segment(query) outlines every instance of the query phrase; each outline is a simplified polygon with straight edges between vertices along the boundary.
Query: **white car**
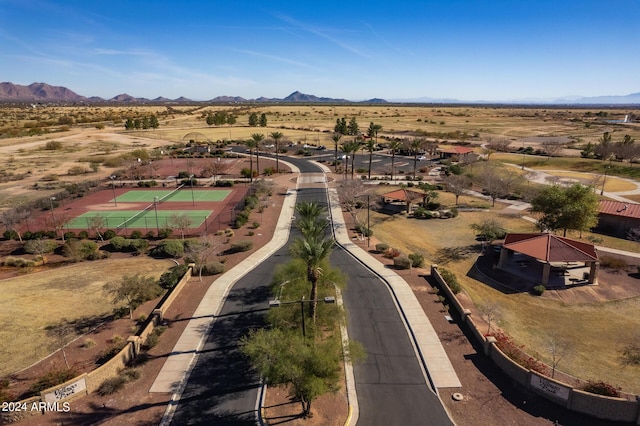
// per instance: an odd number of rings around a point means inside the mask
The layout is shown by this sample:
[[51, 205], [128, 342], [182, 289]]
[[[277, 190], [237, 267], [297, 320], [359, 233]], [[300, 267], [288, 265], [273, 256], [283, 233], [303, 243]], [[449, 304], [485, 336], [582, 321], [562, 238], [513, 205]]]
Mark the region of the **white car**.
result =
[[424, 155], [417, 157], [417, 161], [423, 161], [427, 159]]
[[348, 155], [344, 154], [340, 156], [339, 155], [338, 159], [343, 160], [349, 159], [350, 157]]

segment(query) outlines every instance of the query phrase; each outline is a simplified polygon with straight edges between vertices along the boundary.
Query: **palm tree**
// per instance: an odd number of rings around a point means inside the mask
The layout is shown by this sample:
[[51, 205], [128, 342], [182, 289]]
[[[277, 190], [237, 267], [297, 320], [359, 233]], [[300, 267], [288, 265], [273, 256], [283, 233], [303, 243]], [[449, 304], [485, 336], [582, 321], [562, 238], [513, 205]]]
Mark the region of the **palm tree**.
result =
[[395, 156], [396, 152], [402, 145], [401, 141], [396, 139], [393, 140], [389, 142], [389, 147], [391, 151], [392, 155], [391, 176], [391, 177], [392, 182], [394, 178], [395, 164]]
[[337, 169], [338, 163], [337, 164], [338, 151], [338, 144], [342, 136], [340, 133], [334, 133], [333, 137], [332, 135], [332, 139], [334, 142], [334, 154], [335, 152], [334, 158], [334, 162], [335, 170], [337, 173]]
[[425, 143], [424, 139], [418, 138], [416, 138], [411, 141], [409, 146], [414, 155], [414, 156], [413, 179], [415, 180], [416, 175], [417, 159], [418, 155], [423, 147]]
[[259, 160], [259, 150], [260, 144], [264, 138], [264, 135], [260, 133], [253, 133], [251, 136], [256, 145], [256, 162], [257, 174], [260, 175]]
[[249, 148], [250, 160], [250, 182], [252, 182], [253, 178], [253, 148], [257, 146], [257, 143], [252, 139], [248, 139], [245, 143], [248, 148]]
[[368, 138], [365, 144], [365, 145], [369, 153], [368, 177], [369, 181], [371, 178], [372, 158], [373, 151], [374, 151], [377, 144], [376, 143], [372, 138]]
[[279, 141], [283, 136], [284, 135], [280, 132], [272, 132], [271, 134], [270, 132], [270, 137], [274, 140], [276, 156], [276, 173], [279, 172]]
[[296, 226], [303, 235], [304, 238], [314, 238], [324, 236], [327, 228], [329, 224], [329, 220], [323, 220], [322, 217], [327, 215], [327, 210], [316, 202], [302, 202], [297, 204], [295, 210], [298, 217], [296, 222]]
[[318, 291], [317, 287], [318, 281], [322, 274], [322, 265], [328, 258], [335, 241], [331, 238], [327, 238], [310, 236], [303, 239], [296, 239], [291, 246], [291, 251], [294, 256], [303, 260], [306, 264], [306, 269], [307, 279], [311, 285], [310, 300], [311, 307], [310, 311], [310, 315], [314, 324], [316, 323], [317, 301], [317, 295]]

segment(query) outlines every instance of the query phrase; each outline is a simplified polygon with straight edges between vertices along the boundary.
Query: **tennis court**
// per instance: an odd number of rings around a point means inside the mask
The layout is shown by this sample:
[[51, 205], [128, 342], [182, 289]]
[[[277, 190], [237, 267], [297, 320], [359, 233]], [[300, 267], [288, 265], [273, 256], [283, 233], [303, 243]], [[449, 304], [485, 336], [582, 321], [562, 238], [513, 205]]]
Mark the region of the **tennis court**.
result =
[[185, 186], [175, 190], [130, 190], [116, 197], [116, 202], [129, 203], [137, 203], [142, 202], [149, 203], [153, 203], [155, 198], [161, 202], [220, 202], [225, 200], [228, 195], [233, 191], [229, 190], [191, 189], [190, 187]]
[[135, 210], [103, 211], [89, 211], [71, 220], [67, 223], [67, 227], [73, 229], [91, 229], [92, 218], [97, 217], [103, 218], [104, 222], [104, 228], [115, 229], [143, 229], [172, 228], [172, 217], [181, 215], [187, 217], [190, 222], [188, 228], [199, 228], [213, 212], [213, 210], [157, 210], [151, 208], [143, 211]]

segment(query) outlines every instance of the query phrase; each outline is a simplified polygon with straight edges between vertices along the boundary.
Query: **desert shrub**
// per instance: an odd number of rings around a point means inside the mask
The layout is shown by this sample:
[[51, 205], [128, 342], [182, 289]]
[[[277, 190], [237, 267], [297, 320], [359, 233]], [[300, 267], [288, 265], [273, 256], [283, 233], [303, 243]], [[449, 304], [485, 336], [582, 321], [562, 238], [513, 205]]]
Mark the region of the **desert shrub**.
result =
[[628, 266], [627, 262], [623, 259], [614, 256], [606, 255], [601, 257], [600, 256], [600, 261], [601, 267], [611, 269], [618, 271], [625, 270]]
[[543, 285], [537, 285], [533, 287], [533, 293], [536, 295], [541, 296], [544, 292], [546, 289], [547, 288]]
[[538, 360], [528, 355], [524, 350], [524, 346], [516, 344], [510, 337], [501, 332], [495, 332], [491, 335], [496, 339], [496, 345], [504, 354], [517, 363], [525, 368], [533, 370], [545, 375], [548, 374], [546, 366]]
[[422, 254], [418, 253], [412, 253], [408, 256], [411, 261], [411, 266], [415, 268], [418, 268], [423, 266], [424, 262], [424, 257]]
[[152, 332], [148, 335], [146, 340], [144, 344], [145, 349], [147, 350], [156, 346], [158, 342], [161, 335], [166, 331], [167, 327], [165, 326], [159, 326], [154, 328]]
[[379, 243], [375, 245], [375, 248], [377, 252], [385, 252], [389, 247], [389, 245], [385, 243]]
[[88, 231], [83, 231], [85, 230], [78, 232], [78, 238], [81, 239], [88, 239], [89, 237], [89, 235]]
[[131, 232], [131, 238], [134, 239], [138, 239], [142, 238], [142, 232], [139, 230], [135, 230]]
[[117, 235], [115, 231], [110, 229], [108, 230], [107, 230], [102, 234], [104, 239], [106, 240], [110, 240], [116, 236]]
[[30, 240], [25, 243], [24, 249], [27, 253], [32, 254], [47, 254], [52, 252], [58, 247], [58, 243], [56, 241], [47, 239], [43, 240]]
[[180, 280], [188, 270], [188, 265], [176, 265], [166, 272], [161, 275], [159, 279], [158, 283], [162, 288], [167, 289], [173, 288]]
[[385, 258], [393, 259], [394, 258], [400, 256], [401, 252], [397, 249], [392, 247], [389, 247], [389, 248], [385, 250], [384, 255]]
[[233, 186], [233, 182], [232, 181], [224, 180], [219, 180], [215, 182], [214, 186], [217, 187], [231, 187]]
[[225, 265], [220, 262], [215, 261], [207, 263], [203, 266], [202, 271], [202, 275], [208, 275], [206, 276], [220, 274], [225, 272]]
[[454, 218], [458, 216], [459, 214], [458, 208], [454, 207], [453, 207], [445, 213], [445, 216], [449, 218]]
[[65, 232], [64, 235], [63, 234], [65, 240], [72, 239], [78, 238], [77, 237], [74, 231], [67, 231], [69, 232]]
[[231, 253], [245, 252], [251, 250], [253, 247], [253, 242], [251, 241], [243, 240], [245, 241], [241, 241], [231, 244], [229, 251]]
[[119, 375], [115, 377], [109, 378], [102, 382], [97, 391], [98, 395], [104, 396], [111, 395], [123, 388], [127, 381], [125, 377]]
[[7, 256], [2, 263], [5, 266], [11, 267], [26, 268], [33, 267], [37, 264], [34, 260], [24, 259], [25, 258]]
[[410, 269], [411, 267], [412, 262], [410, 258], [401, 254], [393, 259], [393, 263], [396, 268], [401, 269]]
[[455, 274], [446, 269], [440, 269], [440, 273], [447, 285], [452, 291], [454, 294], [458, 294], [462, 289], [461, 285], [459, 283]]
[[[96, 361], [97, 364], [101, 365], [108, 361], [125, 347], [127, 343], [122, 337], [118, 335], [114, 335], [109, 341], [109, 345], [105, 348]], [[129, 314], [128, 313], [128, 308], [125, 307], [125, 315]]]
[[157, 245], [151, 252], [152, 255], [158, 257], [169, 257], [178, 258], [184, 256], [184, 247], [182, 241], [178, 240], [164, 240]]
[[171, 235], [172, 231], [172, 229], [168, 228], [163, 228], [158, 231], [158, 237], [162, 239], [166, 239], [167, 238]]
[[53, 141], [48, 141], [45, 145], [45, 149], [48, 150], [61, 150], [63, 147], [62, 143], [60, 141], [56, 141], [52, 140]]
[[431, 201], [433, 202], [431, 202], [427, 203], [426, 208], [427, 210], [434, 211], [440, 209], [441, 205], [440, 203]]
[[29, 391], [30, 394], [36, 394], [44, 390], [54, 386], [58, 385], [67, 381], [77, 376], [77, 371], [70, 369], [63, 368], [61, 369], [52, 369], [42, 376], [34, 383], [30, 386]]
[[81, 348], [86, 349], [90, 348], [96, 345], [96, 341], [90, 338], [86, 338], [88, 339], [85, 339], [81, 346]]
[[241, 211], [243, 212], [238, 213], [234, 222], [234, 228], [238, 229], [245, 225], [247, 223], [249, 216], [249, 212], [245, 211]]
[[120, 251], [124, 249], [128, 244], [127, 239], [121, 236], [117, 236], [111, 239], [110, 238], [110, 243], [113, 247], [116, 250]]
[[599, 244], [603, 242], [603, 238], [591, 235], [590, 235], [586, 237], [591, 243], [595, 244]]
[[363, 225], [357, 225], [356, 228], [357, 232], [361, 234], [366, 237], [370, 237], [373, 236], [373, 230], [370, 229]]
[[68, 169], [67, 174], [71, 176], [86, 174], [90, 172], [90, 170], [82, 166], [72, 166], [72, 167]]
[[18, 234], [15, 230], [5, 230], [3, 233], [3, 238], [7, 240], [12, 240], [10, 239], [17, 240], [19, 239]]
[[584, 391], [596, 394], [601, 395], [612, 397], [621, 397], [621, 388], [609, 384], [602, 381], [593, 381], [589, 380], [582, 388]]

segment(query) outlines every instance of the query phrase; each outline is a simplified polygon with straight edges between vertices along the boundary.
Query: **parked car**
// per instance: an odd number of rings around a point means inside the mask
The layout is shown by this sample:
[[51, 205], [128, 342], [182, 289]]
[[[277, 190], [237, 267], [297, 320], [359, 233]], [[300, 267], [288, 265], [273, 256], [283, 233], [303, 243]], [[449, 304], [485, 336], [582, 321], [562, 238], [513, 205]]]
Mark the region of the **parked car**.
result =
[[427, 159], [424, 155], [420, 155], [422, 156], [417, 157], [417, 161], [423, 161]]
[[326, 150], [326, 147], [321, 145], [316, 148], [318, 150]]

